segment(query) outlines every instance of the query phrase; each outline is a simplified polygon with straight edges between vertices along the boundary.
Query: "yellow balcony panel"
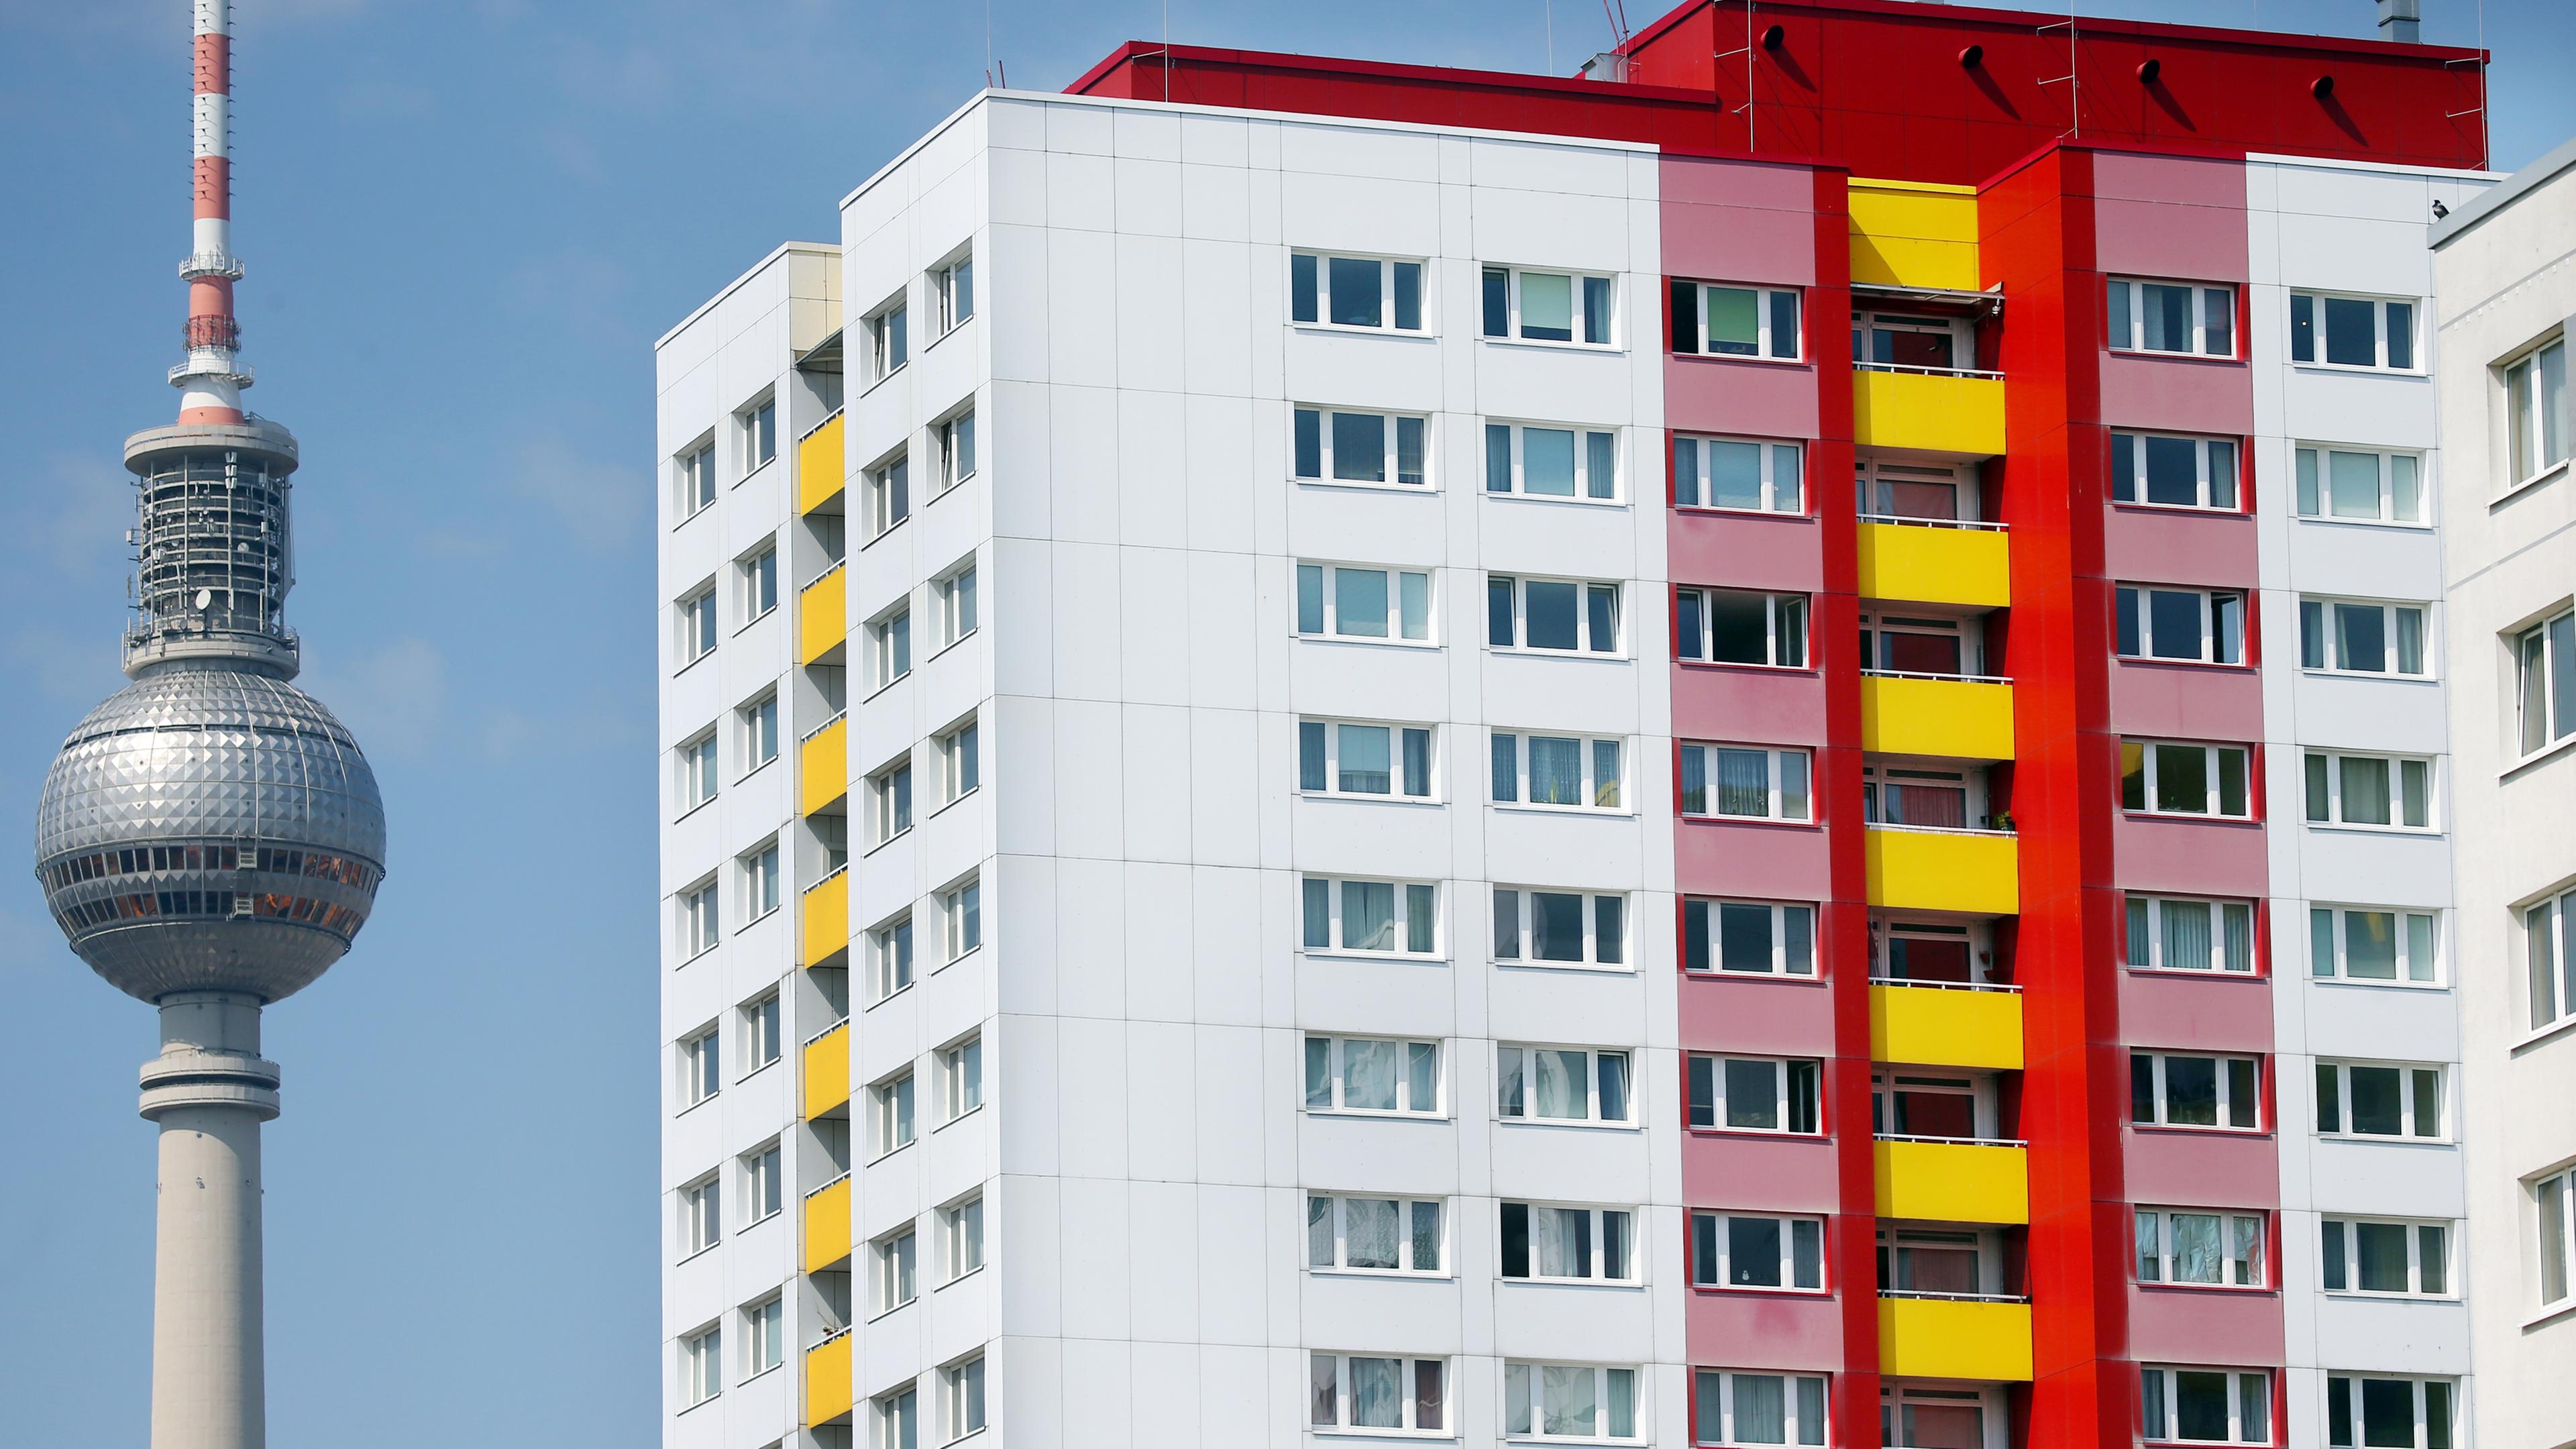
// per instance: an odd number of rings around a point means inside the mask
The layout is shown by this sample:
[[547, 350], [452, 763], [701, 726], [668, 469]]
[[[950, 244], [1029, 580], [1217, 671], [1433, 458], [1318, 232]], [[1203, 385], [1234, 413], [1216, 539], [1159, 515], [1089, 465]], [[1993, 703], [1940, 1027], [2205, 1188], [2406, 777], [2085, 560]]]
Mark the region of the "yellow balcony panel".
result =
[[854, 1407], [852, 1360], [853, 1334], [846, 1330], [808, 1350], [805, 1356], [805, 1422], [811, 1427], [847, 1421]]
[[803, 1116], [809, 1120], [824, 1118], [850, 1099], [849, 1030], [846, 1020], [809, 1040], [802, 1052], [802, 1078]]
[[2031, 1307], [2025, 1302], [1881, 1296], [1879, 1303], [1881, 1373], [1903, 1377], [1998, 1382], [2029, 1381], [2032, 1377]]
[[825, 1271], [845, 1262], [852, 1254], [851, 1179], [846, 1175], [806, 1196], [803, 1205], [803, 1272], [810, 1274]]
[[1980, 289], [1976, 190], [1972, 187], [1854, 178], [1847, 193], [1852, 280], [1855, 284], [1965, 291]]
[[804, 892], [802, 904], [802, 965], [809, 968], [821, 964], [848, 947], [849, 941], [848, 910], [848, 874], [845, 866]]
[[2029, 1222], [2027, 1149], [2019, 1144], [1880, 1139], [1873, 1143], [1876, 1177], [1876, 1211], [1881, 1217], [1942, 1222], [2015, 1225]]
[[1874, 983], [1869, 987], [1872, 1059], [1882, 1062], [1995, 1070], [2020, 1070], [2024, 1067], [2022, 998], [2018, 991], [1923, 984]]
[[2006, 760], [2014, 758], [2013, 687], [2005, 681], [1911, 676], [1864, 675], [1861, 682], [1863, 748], [1872, 752], [1967, 759]]
[[848, 779], [846, 735], [846, 715], [838, 717], [805, 737], [799, 748], [799, 791], [801, 815], [814, 815], [846, 796]]
[[843, 414], [837, 411], [800, 439], [796, 448], [798, 507], [799, 515], [811, 513], [840, 495], [845, 486], [845, 468], [843, 448]]
[[2001, 832], [1870, 826], [1865, 833], [1868, 903], [1875, 907], [1947, 911], [1985, 915], [2018, 915], [2017, 839]]
[[1991, 373], [1892, 370], [1873, 366], [1853, 369], [1855, 442], [1862, 447], [1898, 449], [1971, 457], [1997, 456], [2005, 451], [2004, 379]]
[[835, 654], [844, 643], [847, 631], [846, 566], [837, 563], [801, 591], [798, 604], [799, 663], [810, 666]]
[[1863, 598], [1981, 608], [2007, 607], [2011, 602], [2008, 535], [2000, 528], [1864, 521], [1857, 529], [1858, 589]]

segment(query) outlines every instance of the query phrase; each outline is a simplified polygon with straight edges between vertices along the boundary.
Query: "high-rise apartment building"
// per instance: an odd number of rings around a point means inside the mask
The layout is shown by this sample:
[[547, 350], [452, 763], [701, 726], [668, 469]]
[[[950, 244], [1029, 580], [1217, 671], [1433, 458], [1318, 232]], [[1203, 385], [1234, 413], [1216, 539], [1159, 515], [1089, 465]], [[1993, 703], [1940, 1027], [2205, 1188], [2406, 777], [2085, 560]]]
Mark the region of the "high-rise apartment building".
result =
[[843, 199], [839, 245], [785, 247], [662, 340], [668, 1443], [677, 1446], [1366, 1442], [1921, 1445], [2463, 1445], [2476, 1399], [2465, 1306], [2432, 278], [2425, 224], [2485, 186], [2477, 53], [1848, 0], [1686, 5], [1568, 80], [1159, 46], [1122, 48], [1062, 96], [985, 92]]
[[2490, 1408], [2479, 1421], [2488, 1446], [2543, 1449], [2576, 1441], [2576, 1403], [2566, 1379], [2576, 1359], [2576, 1293], [2570, 1283], [2576, 1162], [2576, 983], [2576, 849], [2564, 822], [2576, 792], [2567, 745], [2576, 732], [2576, 623], [2569, 611], [2576, 580], [2576, 485], [2569, 482], [2570, 424], [2566, 361], [2576, 284], [2566, 253], [2576, 230], [2576, 144], [2567, 145], [2436, 224], [2443, 426], [2452, 483], [2444, 494], [2447, 649], [2467, 673], [2455, 691], [2460, 948], [2476, 1364]]

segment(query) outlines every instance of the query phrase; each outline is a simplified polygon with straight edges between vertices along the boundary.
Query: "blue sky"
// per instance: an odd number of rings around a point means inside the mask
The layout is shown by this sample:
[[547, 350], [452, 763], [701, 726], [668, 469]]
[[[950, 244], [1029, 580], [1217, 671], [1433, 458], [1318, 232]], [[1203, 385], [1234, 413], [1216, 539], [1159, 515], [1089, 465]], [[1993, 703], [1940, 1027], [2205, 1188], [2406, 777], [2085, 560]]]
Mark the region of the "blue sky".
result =
[[[359, 950], [316, 987], [269, 1013], [269, 1052], [286, 1070], [286, 1116], [268, 1130], [269, 1386], [277, 1445], [648, 1444], [658, 1434], [654, 876], [650, 342], [782, 238], [832, 239], [836, 198], [984, 82], [984, 8], [762, 0], [239, 0], [236, 207], [246, 353], [264, 378], [250, 400], [303, 440], [295, 622], [307, 643], [307, 684], [354, 726], [384, 781], [393, 870]], [[0, 817], [30, 821], [43, 770], [70, 724], [113, 688], [129, 503], [116, 462], [125, 433], [171, 419], [187, 212], [184, 0], [0, 0], [0, 193], [18, 202], [0, 237], [0, 420], [18, 458], [0, 495], [0, 536], [19, 540], [0, 578], [0, 661], [17, 702], [0, 714]], [[0, 1161], [2, 1441], [68, 1449], [141, 1443], [147, 1414], [153, 1131], [134, 1116], [134, 1069], [154, 1047], [151, 1012], [100, 984], [65, 950], [28, 875], [0, 890], [0, 976], [22, 1005], [0, 1064]], [[1541, 0], [1178, 2], [1168, 16], [1173, 40], [1526, 70], [1548, 67], [1550, 15]], [[2576, 8], [2558, 0], [2487, 0], [2497, 164], [2521, 165], [2562, 139], [2566, 111], [2543, 73], [2576, 59]], [[1161, 4], [994, 3], [998, 58], [1020, 87], [1056, 89], [1122, 40], [1162, 33]], [[2370, 0], [2082, 0], [2081, 13], [2365, 34]], [[1555, 0], [1552, 55], [1560, 72], [1607, 43], [1598, 0]], [[2477, 0], [2427, 0], [2427, 39], [2474, 44]]]

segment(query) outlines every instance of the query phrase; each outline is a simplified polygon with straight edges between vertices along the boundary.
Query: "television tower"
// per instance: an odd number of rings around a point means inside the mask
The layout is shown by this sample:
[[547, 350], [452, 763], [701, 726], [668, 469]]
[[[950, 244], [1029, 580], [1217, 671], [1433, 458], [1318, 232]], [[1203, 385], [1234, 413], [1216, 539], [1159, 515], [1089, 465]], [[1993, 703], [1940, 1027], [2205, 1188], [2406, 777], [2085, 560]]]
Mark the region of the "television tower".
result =
[[155, 1449], [264, 1449], [261, 1125], [279, 1114], [279, 1068], [260, 1054], [261, 1010], [314, 981], [347, 950], [370, 911], [385, 861], [385, 826], [376, 780], [350, 732], [294, 683], [299, 646], [282, 613], [293, 578], [288, 501], [299, 450], [289, 430], [240, 406], [252, 372], [238, 361], [233, 291], [242, 271], [229, 242], [230, 0], [193, 0], [193, 248], [179, 269], [191, 296], [183, 361], [168, 376], [182, 394], [177, 422], [129, 436], [124, 457], [140, 499], [132, 617], [123, 637], [122, 667], [133, 682], [95, 708], [71, 733], [49, 770], [38, 811], [34, 861], [50, 910], [76, 953], [109, 983], [160, 1008], [161, 1051], [141, 1069], [141, 1115], [159, 1127], [151, 1446]]

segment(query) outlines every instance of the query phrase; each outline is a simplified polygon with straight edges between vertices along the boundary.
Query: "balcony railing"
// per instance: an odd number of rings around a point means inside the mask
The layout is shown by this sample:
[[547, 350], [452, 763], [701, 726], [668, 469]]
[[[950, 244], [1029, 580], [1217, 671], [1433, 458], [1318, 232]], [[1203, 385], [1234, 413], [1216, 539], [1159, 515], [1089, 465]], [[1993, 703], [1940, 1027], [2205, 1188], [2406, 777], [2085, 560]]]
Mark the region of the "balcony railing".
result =
[[1986, 1146], [2016, 1148], [2027, 1148], [2027, 1140], [2013, 1139], [1874, 1132], [1872, 1136], [1875, 1142], [1925, 1143], [1958, 1146]]
[[1917, 982], [1872, 979], [1869, 989], [1871, 1053], [1877, 1061], [1935, 1067], [2017, 1071], [2025, 1066], [2024, 1010], [2019, 987], [1994, 983]]
[[1944, 673], [1863, 668], [1858, 672], [1865, 678], [1924, 680], [1957, 683], [1971, 683], [2009, 685], [2013, 682], [2012, 677], [1959, 673], [1954, 674]]
[[1873, 975], [1867, 979], [1871, 985], [1958, 991], [2020, 993], [2024, 988], [2018, 983], [1996, 982], [1954, 982], [1940, 980]]
[[1869, 362], [1853, 362], [1852, 367], [1855, 372], [1871, 372], [1918, 376], [1949, 377], [1992, 380], [2003, 380], [2005, 374], [2000, 371], [1965, 368], [1949, 368]]
[[2002, 522], [1979, 520], [1943, 519], [1902, 515], [1869, 513], [1864, 512], [1857, 515], [1857, 522], [1884, 524], [1896, 526], [1999, 532], [2008, 532], [2008, 525]]
[[2027, 1304], [2032, 1301], [2028, 1295], [1938, 1292], [1925, 1290], [1908, 1290], [1881, 1288], [1877, 1292], [1882, 1299], [1927, 1300], [1932, 1301], [2013, 1304]]

